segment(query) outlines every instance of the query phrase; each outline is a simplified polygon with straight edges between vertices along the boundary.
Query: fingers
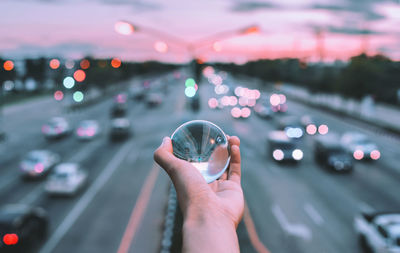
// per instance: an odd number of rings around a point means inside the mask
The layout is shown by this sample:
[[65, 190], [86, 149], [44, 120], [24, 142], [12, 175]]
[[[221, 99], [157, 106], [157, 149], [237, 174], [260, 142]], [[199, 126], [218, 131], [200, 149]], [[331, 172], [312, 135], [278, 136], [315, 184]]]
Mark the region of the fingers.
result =
[[241, 175], [241, 158], [239, 144], [240, 146], [240, 141], [238, 137], [234, 136], [233, 137], [229, 137], [229, 141], [231, 153], [231, 157], [229, 170], [228, 179], [234, 181], [238, 183], [240, 183]]
[[174, 156], [173, 153], [172, 141], [169, 137], [165, 137], [162, 143], [158, 149], [154, 153], [154, 160], [167, 172], [171, 179], [177, 189], [181, 189], [185, 192], [195, 191], [197, 186], [200, 184], [207, 184], [200, 172], [192, 165], [188, 162], [180, 159]]

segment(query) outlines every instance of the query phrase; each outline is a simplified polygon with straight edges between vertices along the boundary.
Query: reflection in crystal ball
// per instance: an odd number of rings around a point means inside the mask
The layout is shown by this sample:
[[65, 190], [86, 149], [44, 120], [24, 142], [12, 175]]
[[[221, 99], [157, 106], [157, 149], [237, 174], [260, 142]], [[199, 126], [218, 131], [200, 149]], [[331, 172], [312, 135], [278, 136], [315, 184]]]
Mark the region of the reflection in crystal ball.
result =
[[227, 138], [224, 132], [216, 125], [210, 122], [203, 120], [194, 120], [185, 123], [176, 129], [172, 136], [171, 136], [173, 148], [173, 154], [177, 157], [191, 163], [203, 176], [207, 183], [209, 183], [219, 178], [225, 171], [229, 165], [230, 157], [229, 147]]

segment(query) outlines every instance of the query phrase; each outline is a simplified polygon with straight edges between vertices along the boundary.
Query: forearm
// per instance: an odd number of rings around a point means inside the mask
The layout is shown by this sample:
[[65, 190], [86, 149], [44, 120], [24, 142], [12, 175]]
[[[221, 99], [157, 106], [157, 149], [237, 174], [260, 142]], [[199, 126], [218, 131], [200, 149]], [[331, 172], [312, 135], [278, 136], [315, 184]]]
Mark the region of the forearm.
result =
[[235, 224], [221, 215], [206, 210], [204, 211], [198, 211], [193, 214], [185, 215], [183, 227], [183, 252], [191, 253], [196, 252], [239, 252], [239, 246]]

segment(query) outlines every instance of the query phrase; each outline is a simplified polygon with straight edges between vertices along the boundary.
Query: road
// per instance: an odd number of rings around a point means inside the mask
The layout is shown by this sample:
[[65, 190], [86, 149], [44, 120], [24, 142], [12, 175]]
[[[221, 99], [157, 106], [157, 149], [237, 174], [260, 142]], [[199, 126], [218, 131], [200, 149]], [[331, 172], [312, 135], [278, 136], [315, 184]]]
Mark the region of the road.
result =
[[[344, 175], [331, 173], [321, 168], [313, 161], [313, 137], [307, 136], [302, 140], [305, 151], [304, 161], [297, 165], [281, 166], [267, 157], [266, 138], [268, 132], [275, 129], [280, 116], [276, 116], [270, 120], [264, 120], [253, 115], [247, 119], [233, 119], [230, 115], [230, 109], [213, 110], [207, 107], [207, 99], [213, 95], [213, 85], [204, 82], [200, 85], [201, 111], [195, 114], [188, 110], [185, 103], [183, 79], [176, 80], [170, 75], [156, 77], [170, 87], [160, 106], [151, 109], [141, 102], [129, 101], [129, 118], [132, 122], [134, 135], [130, 139], [120, 142], [110, 142], [108, 137], [109, 115], [112, 99], [107, 97], [102, 102], [74, 112], [65, 112], [61, 106], [51, 99], [37, 102], [6, 111], [5, 130], [11, 134], [3, 144], [0, 159], [0, 197], [3, 203], [22, 203], [41, 206], [47, 210], [51, 221], [50, 232], [46, 241], [36, 251], [44, 253], [58, 252], [159, 252], [162, 238], [170, 185], [169, 177], [153, 163], [153, 152], [161, 142], [163, 136], [170, 135], [177, 126], [190, 119], [204, 119], [217, 123], [228, 135], [237, 135], [241, 140], [242, 164], [242, 184], [248, 209], [245, 221], [238, 226], [239, 240], [242, 252], [264, 252], [259, 247], [275, 252], [361, 252], [353, 226], [353, 218], [362, 211], [373, 211], [400, 210], [400, 172], [398, 164], [400, 138], [389, 135], [351, 119], [342, 119], [315, 108], [311, 108], [293, 101], [288, 102], [288, 113], [296, 115], [310, 114], [327, 123], [330, 130], [342, 133], [349, 130], [356, 130], [369, 134], [382, 150], [382, 158], [375, 162], [357, 162], [353, 173]], [[36, 147], [50, 149], [60, 154], [63, 162], [70, 161], [79, 162], [89, 171], [90, 182], [83, 192], [72, 198], [50, 198], [43, 192], [43, 181], [21, 181], [18, 171], [18, 164], [22, 156]], [[103, 134], [91, 142], [81, 142], [72, 136], [57, 141], [47, 142], [40, 133], [41, 126], [48, 117], [63, 114], [74, 124], [85, 118], [98, 119], [103, 127]], [[235, 85], [243, 84], [243, 80], [237, 80], [230, 76], [228, 81]], [[249, 79], [247, 85], [255, 88], [258, 84]]]

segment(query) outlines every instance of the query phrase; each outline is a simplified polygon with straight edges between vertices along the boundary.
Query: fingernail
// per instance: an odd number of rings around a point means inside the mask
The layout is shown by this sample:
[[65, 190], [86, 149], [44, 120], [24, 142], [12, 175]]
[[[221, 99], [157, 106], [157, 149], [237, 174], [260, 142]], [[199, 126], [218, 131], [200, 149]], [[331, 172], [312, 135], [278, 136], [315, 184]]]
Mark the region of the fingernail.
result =
[[163, 144], [167, 142], [168, 138], [169, 137], [164, 137], [162, 142]]

